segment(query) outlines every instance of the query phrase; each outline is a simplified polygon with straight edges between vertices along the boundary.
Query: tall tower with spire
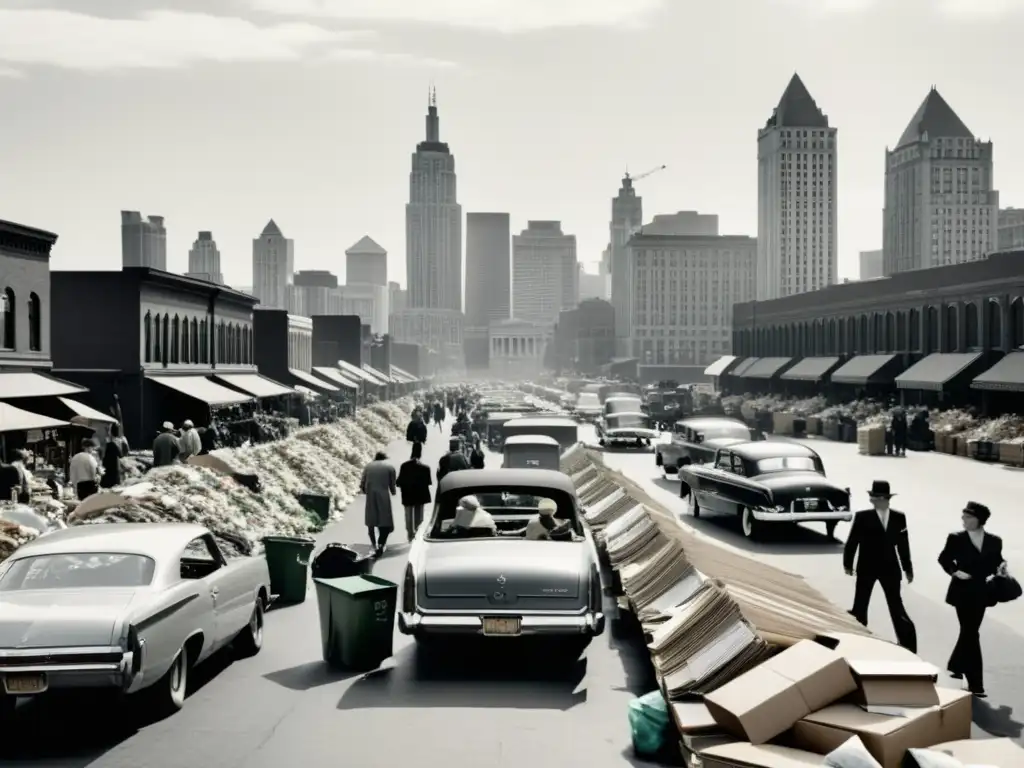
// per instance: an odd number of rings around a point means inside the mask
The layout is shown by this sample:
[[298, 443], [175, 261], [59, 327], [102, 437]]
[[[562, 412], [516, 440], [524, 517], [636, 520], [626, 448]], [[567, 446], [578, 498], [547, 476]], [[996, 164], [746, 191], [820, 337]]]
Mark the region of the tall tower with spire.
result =
[[632, 179], [628, 171], [623, 178], [621, 187], [616, 197], [612, 199], [612, 212], [610, 226], [610, 294], [615, 313], [616, 351], [621, 356], [629, 356], [629, 339], [631, 335], [631, 313], [632, 273], [628, 259], [627, 244], [633, 232], [642, 225], [642, 198], [636, 194]]

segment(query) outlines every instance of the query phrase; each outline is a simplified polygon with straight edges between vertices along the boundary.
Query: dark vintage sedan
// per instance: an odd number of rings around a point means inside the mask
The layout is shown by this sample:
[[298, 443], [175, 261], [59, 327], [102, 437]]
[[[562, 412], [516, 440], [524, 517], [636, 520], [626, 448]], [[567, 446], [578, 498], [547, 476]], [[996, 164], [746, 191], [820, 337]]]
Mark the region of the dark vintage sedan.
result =
[[815, 451], [800, 443], [773, 440], [738, 443], [719, 448], [713, 463], [688, 465], [680, 470], [681, 478], [688, 488], [689, 512], [696, 517], [708, 514], [740, 515], [744, 537], [757, 539], [767, 525], [782, 523], [824, 522], [829, 537], [833, 537], [838, 523], [851, 521], [850, 492], [827, 479], [822, 461]]
[[667, 475], [676, 475], [680, 467], [693, 463], [701, 463], [711, 461], [714, 457], [718, 447], [717, 441], [725, 439], [743, 441], [750, 441], [758, 438], [760, 433], [750, 428], [743, 422], [736, 419], [723, 417], [695, 417], [681, 420], [675, 423], [670, 441], [656, 445], [655, 464]]

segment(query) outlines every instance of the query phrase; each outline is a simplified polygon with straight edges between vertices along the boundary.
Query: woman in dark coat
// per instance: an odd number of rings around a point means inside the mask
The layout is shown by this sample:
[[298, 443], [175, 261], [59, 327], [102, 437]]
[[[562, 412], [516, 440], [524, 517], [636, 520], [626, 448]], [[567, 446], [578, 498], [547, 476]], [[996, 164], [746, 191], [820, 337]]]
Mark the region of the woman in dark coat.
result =
[[365, 495], [365, 524], [367, 528], [371, 546], [375, 549], [377, 556], [382, 556], [386, 549], [387, 540], [394, 527], [391, 503], [391, 496], [396, 495], [396, 472], [394, 467], [388, 463], [386, 454], [378, 451], [374, 460], [364, 468], [360, 485], [360, 492]]
[[946, 596], [946, 602], [955, 608], [959, 625], [959, 635], [947, 665], [949, 673], [956, 679], [966, 679], [968, 690], [979, 698], [985, 698], [982, 653], [980, 643], [980, 627], [988, 604], [987, 581], [993, 576], [1006, 573], [1006, 564], [1003, 558], [1001, 538], [985, 531], [985, 526], [990, 516], [990, 510], [983, 504], [968, 502], [962, 513], [963, 530], [949, 535], [938, 560], [943, 569], [952, 577]]
[[423, 521], [424, 506], [431, 502], [430, 486], [432, 485], [432, 474], [430, 468], [421, 461], [423, 443], [415, 442], [412, 447], [411, 458], [401, 465], [398, 476], [397, 485], [401, 493], [401, 499], [405, 512], [405, 524], [407, 540], [411, 542]]
[[105, 488], [112, 488], [121, 484], [121, 460], [127, 453], [127, 441], [121, 436], [119, 423], [111, 424], [108, 440], [105, 445], [102, 460], [103, 474], [100, 480], [100, 487]]

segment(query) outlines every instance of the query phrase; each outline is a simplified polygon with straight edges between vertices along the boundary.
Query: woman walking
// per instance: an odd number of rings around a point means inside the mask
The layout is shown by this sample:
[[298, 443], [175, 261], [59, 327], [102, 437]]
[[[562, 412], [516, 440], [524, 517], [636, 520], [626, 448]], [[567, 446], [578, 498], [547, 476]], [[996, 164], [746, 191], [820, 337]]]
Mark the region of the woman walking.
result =
[[394, 528], [391, 501], [390, 497], [396, 495], [396, 470], [387, 460], [386, 454], [378, 452], [373, 461], [364, 468], [360, 484], [360, 492], [365, 495], [365, 524], [368, 530], [370, 543], [378, 557], [382, 556], [386, 550], [387, 540]]
[[405, 513], [405, 527], [407, 540], [411, 542], [423, 521], [424, 506], [431, 501], [430, 487], [432, 483], [431, 469], [421, 461], [423, 444], [416, 441], [413, 445], [410, 459], [402, 464], [398, 474], [397, 485], [401, 492], [401, 500]]
[[969, 501], [961, 514], [963, 530], [949, 535], [937, 561], [951, 578], [945, 601], [955, 609], [959, 625], [959, 635], [947, 665], [949, 673], [956, 679], [966, 679], [968, 690], [976, 697], [985, 699], [982, 652], [980, 642], [980, 629], [988, 603], [987, 581], [993, 576], [1006, 574], [1006, 563], [1003, 558], [1001, 538], [984, 530], [991, 513], [985, 505]]

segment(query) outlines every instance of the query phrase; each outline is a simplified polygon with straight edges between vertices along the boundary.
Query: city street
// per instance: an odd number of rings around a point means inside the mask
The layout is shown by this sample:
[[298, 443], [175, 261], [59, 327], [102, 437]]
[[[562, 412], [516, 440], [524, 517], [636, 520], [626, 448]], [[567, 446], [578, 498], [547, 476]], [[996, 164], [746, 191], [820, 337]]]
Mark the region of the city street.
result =
[[[304, 605], [274, 609], [267, 616], [263, 651], [254, 658], [233, 663], [229, 654], [211, 663], [181, 713], [137, 731], [117, 725], [127, 717], [119, 710], [81, 704], [21, 706], [14, 733], [0, 738], [0, 762], [13, 766], [41, 765], [74, 768], [179, 768], [281, 768], [290, 764], [310, 768], [348, 766], [367, 768], [404, 765], [556, 766], [579, 765], [597, 768], [633, 765], [627, 721], [627, 704], [634, 695], [651, 689], [646, 651], [615, 621], [588, 649], [584, 663], [552, 665], [540, 654], [518, 654], [514, 645], [493, 644], [469, 653], [459, 647], [439, 665], [419, 662], [411, 639], [395, 633], [395, 657], [372, 675], [355, 675], [332, 671], [322, 662], [316, 596], [311, 589]], [[396, 498], [394, 546], [373, 572], [399, 584], [405, 568], [405, 539]], [[361, 499], [356, 499], [343, 521], [323, 532], [322, 541], [366, 542]], [[424, 459], [433, 468], [446, 447], [449, 422], [443, 435], [432, 425]], [[402, 440], [388, 447], [395, 465], [408, 458], [409, 445]], [[488, 456], [488, 464], [498, 464], [501, 457]]]
[[[960, 511], [968, 499], [984, 503], [993, 511], [988, 528], [1004, 540], [1004, 553], [1012, 573], [1024, 573], [1024, 518], [1019, 513], [1024, 487], [1024, 471], [935, 453], [908, 453], [906, 458], [861, 456], [855, 445], [810, 438], [806, 442], [820, 453], [829, 477], [852, 490], [855, 510], [868, 507], [867, 490], [875, 479], [889, 480], [896, 495], [892, 507], [907, 514], [915, 576], [913, 585], [904, 585], [904, 602], [917, 627], [920, 655], [943, 671], [957, 634], [954, 610], [943, 602], [949, 579], [935, 561], [949, 533], [960, 529]], [[764, 542], [750, 543], [743, 538], [737, 524], [727, 518], [695, 519], [687, 515], [685, 502], [678, 497], [679, 482], [663, 479], [655, 465], [653, 452], [605, 452], [605, 463], [643, 484], [652, 496], [680, 514], [682, 522], [715, 539], [779, 567], [801, 575], [841, 607], [852, 605], [853, 580], [844, 574], [841, 561], [842, 543], [827, 540], [823, 524], [781, 529]], [[1020, 739], [1024, 717], [1024, 664], [1017, 657], [1024, 644], [1024, 603], [1018, 602], [990, 609], [982, 627], [988, 700], [975, 702], [975, 723], [989, 732]], [[873, 594], [869, 620], [872, 631], [889, 640], [895, 639], [880, 587]], [[849, 526], [842, 524], [836, 535], [842, 540]], [[591, 428], [584, 428], [583, 439], [593, 441]], [[944, 677], [947, 686], [961, 685]]]

